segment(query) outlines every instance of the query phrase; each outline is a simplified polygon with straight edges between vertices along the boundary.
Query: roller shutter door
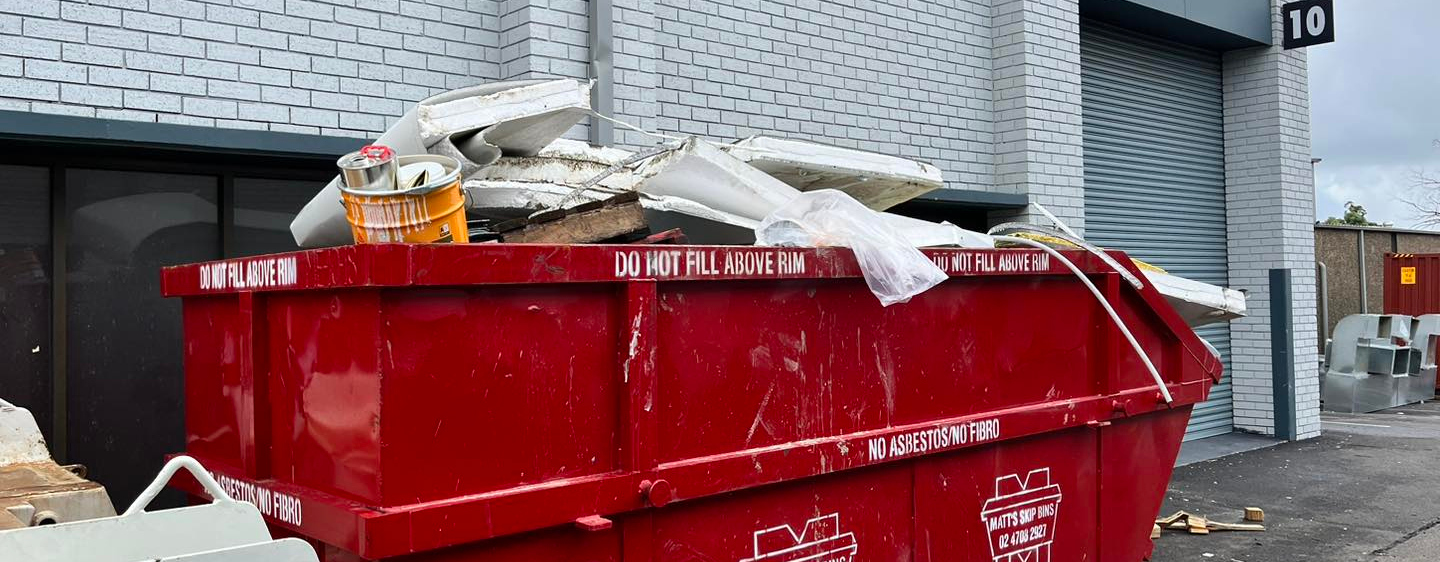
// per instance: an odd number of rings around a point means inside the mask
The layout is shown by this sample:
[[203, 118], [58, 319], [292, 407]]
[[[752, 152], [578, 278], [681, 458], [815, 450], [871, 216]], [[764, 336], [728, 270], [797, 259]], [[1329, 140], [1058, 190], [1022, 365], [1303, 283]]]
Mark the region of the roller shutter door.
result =
[[[1082, 96], [1086, 239], [1103, 246], [1117, 248], [1176, 274], [1208, 283], [1227, 285], [1221, 55], [1153, 38], [1086, 20], [1081, 25]], [[1203, 327], [1196, 331], [1218, 350], [1226, 366], [1225, 379], [1211, 390], [1210, 400], [1196, 407], [1186, 434], [1186, 440], [1226, 433], [1232, 431], [1232, 394], [1229, 376], [1230, 338], [1228, 324]]]

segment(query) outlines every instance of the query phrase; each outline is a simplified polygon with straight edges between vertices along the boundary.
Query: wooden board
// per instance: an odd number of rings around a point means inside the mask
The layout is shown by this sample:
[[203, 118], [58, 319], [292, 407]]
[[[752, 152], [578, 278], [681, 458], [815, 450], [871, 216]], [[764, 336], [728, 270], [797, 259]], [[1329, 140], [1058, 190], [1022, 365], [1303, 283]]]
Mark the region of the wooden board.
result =
[[562, 210], [549, 211], [527, 218], [509, 221], [496, 225], [495, 229], [504, 243], [520, 243], [578, 244], [599, 242], [648, 229], [638, 194], [631, 192], [600, 201], [593, 202]]

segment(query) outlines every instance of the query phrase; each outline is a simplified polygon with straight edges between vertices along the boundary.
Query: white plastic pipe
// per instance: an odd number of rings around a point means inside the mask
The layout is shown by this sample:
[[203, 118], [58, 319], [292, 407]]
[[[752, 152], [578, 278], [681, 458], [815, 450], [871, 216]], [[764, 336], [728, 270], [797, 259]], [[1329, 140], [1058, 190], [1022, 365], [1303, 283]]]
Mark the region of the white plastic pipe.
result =
[[1163, 379], [1144, 351], [1138, 343], [1128, 328], [1102, 294], [1081, 270], [1068, 259], [1057, 251], [1042, 243], [1028, 239], [1010, 236], [996, 235], [995, 240], [1024, 245], [1040, 249], [1061, 262], [1086, 286], [1108, 314], [1135, 351], [1156, 383], [1166, 403], [1170, 404], [1173, 400]]

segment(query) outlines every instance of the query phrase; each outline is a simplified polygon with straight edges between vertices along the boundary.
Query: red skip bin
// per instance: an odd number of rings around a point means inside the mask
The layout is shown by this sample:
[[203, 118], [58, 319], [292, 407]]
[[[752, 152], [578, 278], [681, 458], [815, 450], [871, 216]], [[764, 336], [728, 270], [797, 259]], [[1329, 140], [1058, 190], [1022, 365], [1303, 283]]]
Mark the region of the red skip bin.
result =
[[237, 496], [257, 504], [277, 533], [306, 538], [327, 562], [367, 560], [525, 562], [763, 561], [770, 562], [1140, 560], [1152, 550], [1149, 537], [1193, 405], [1205, 398], [1222, 365], [1152, 287], [1135, 288], [1090, 253], [1066, 252], [1123, 319], [1173, 398], [1171, 402], [1096, 299], [1059, 260], [1031, 249], [925, 249], [949, 279], [906, 303], [883, 308], [868, 289], [851, 251], [835, 248], [464, 244], [380, 245], [343, 247], [173, 267], [163, 270], [164, 293], [183, 300], [187, 453], [202, 461]]

